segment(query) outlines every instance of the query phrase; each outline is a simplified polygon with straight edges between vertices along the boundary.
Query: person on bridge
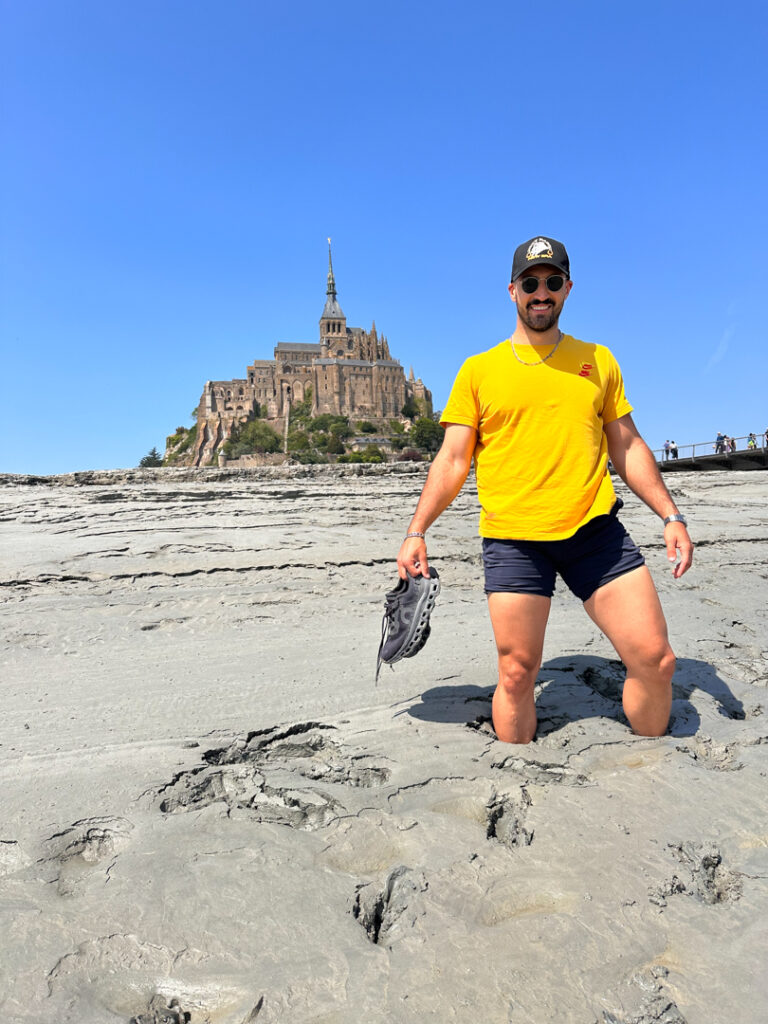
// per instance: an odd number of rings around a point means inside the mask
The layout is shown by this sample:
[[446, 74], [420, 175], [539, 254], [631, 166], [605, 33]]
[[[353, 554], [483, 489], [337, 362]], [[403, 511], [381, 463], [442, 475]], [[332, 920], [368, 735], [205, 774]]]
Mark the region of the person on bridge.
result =
[[673, 461], [678, 459], [678, 447], [675, 441], [673, 439], [670, 443], [670, 450]]
[[517, 311], [513, 335], [494, 347], [467, 359], [459, 371], [440, 422], [445, 428], [443, 444], [432, 465], [397, 560], [400, 578], [430, 576], [425, 533], [458, 494], [475, 459], [488, 607], [497, 648], [499, 677], [492, 704], [493, 725], [499, 740], [526, 744], [534, 738], [537, 724], [534, 694], [557, 572], [583, 603], [588, 615], [611, 641], [627, 670], [622, 703], [632, 729], [642, 736], [661, 736], [668, 727], [674, 659], [659, 598], [642, 555], [617, 517], [620, 506], [607, 468], [609, 457], [619, 476], [663, 521], [664, 543], [677, 580], [691, 567], [693, 547], [685, 522], [664, 483], [654, 457], [634, 425], [619, 365], [606, 347], [581, 341], [559, 329], [559, 318], [572, 287], [568, 253], [561, 242], [540, 235], [516, 247], [508, 291]]

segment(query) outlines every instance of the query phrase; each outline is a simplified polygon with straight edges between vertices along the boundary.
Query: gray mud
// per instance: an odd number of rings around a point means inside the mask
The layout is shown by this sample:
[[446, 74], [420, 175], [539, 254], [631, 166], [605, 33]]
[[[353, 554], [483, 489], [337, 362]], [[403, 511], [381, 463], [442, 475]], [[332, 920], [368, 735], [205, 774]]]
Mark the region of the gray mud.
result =
[[0, 1016], [5, 1024], [407, 1024], [432, 1020], [479, 1024], [763, 1024], [768, 1015], [764, 949], [768, 948], [768, 716], [768, 474], [679, 474], [669, 480], [697, 543], [695, 568], [679, 582], [672, 579], [655, 518], [629, 494], [623, 514], [657, 581], [678, 660], [670, 734], [656, 741], [629, 733], [620, 706], [622, 668], [609, 644], [561, 586], [556, 593], [537, 691], [540, 731], [529, 747], [499, 744], [489, 723], [495, 657], [482, 588], [476, 502], [470, 486], [429, 533], [430, 553], [443, 581], [429, 642], [419, 655], [374, 678], [384, 593], [394, 582], [394, 556], [423, 482], [424, 470], [334, 473], [280, 468], [267, 471], [142, 471], [51, 479], [4, 477], [0, 489], [3, 723], [0, 729]]

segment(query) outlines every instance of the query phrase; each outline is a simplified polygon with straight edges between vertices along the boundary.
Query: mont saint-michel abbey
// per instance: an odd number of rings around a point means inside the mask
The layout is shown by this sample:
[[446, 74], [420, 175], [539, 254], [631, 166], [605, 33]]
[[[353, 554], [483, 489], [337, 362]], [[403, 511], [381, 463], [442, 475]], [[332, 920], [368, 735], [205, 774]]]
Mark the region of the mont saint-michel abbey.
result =
[[392, 358], [386, 337], [377, 333], [375, 321], [369, 332], [359, 327], [349, 327], [338, 301], [329, 244], [329, 264], [325, 305], [319, 323], [319, 343], [277, 343], [272, 360], [255, 360], [247, 369], [247, 379], [207, 381], [198, 408], [197, 435], [192, 464], [200, 466], [210, 463], [235, 426], [252, 418], [259, 408], [273, 427], [282, 433], [292, 405], [303, 400], [311, 386], [313, 417], [325, 413], [348, 417], [354, 427], [356, 421], [367, 421], [383, 427], [392, 419], [403, 420], [402, 409], [410, 397], [428, 415], [432, 410], [432, 397], [420, 378], [415, 378], [412, 369], [407, 379], [401, 362]]

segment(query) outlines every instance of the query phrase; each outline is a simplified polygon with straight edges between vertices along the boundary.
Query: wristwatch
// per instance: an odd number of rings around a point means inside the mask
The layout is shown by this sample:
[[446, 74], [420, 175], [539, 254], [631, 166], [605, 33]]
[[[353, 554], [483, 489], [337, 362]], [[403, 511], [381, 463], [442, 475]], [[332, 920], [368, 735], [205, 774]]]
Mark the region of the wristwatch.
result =
[[687, 521], [684, 515], [677, 513], [664, 518], [663, 523], [665, 527], [670, 523], [675, 522], [681, 522], [687, 528]]

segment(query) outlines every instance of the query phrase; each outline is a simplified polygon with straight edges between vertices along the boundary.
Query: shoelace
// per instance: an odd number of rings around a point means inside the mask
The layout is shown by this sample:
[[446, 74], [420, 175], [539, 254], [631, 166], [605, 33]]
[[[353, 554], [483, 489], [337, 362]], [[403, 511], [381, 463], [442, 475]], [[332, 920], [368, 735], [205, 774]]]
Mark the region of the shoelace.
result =
[[395, 598], [386, 597], [385, 606], [385, 611], [382, 623], [382, 633], [377, 658], [377, 667], [375, 681], [378, 681], [381, 665], [382, 664], [381, 653], [389, 634], [390, 629], [394, 621], [397, 602]]

